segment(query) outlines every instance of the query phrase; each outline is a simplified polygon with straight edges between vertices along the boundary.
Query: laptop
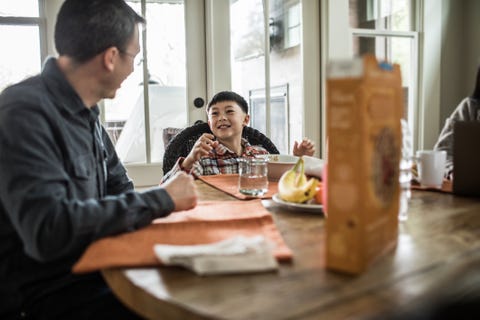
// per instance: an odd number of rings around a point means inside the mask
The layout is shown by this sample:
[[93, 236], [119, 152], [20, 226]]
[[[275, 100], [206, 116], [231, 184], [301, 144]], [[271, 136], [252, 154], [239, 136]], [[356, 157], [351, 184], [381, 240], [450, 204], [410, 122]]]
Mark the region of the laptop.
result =
[[480, 122], [474, 121], [458, 121], [454, 123], [453, 163], [454, 164], [453, 173], [453, 193], [459, 195], [480, 197]]

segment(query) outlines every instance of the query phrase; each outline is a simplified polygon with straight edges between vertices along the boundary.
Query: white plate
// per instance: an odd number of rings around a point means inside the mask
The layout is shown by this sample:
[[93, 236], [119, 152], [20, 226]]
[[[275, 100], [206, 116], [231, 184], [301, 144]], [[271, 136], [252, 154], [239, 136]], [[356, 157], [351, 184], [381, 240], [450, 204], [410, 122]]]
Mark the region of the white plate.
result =
[[277, 192], [276, 194], [273, 195], [272, 200], [276, 203], [284, 207], [297, 211], [322, 213], [323, 211], [323, 206], [318, 204], [309, 204], [297, 203], [287, 202], [281, 199]]

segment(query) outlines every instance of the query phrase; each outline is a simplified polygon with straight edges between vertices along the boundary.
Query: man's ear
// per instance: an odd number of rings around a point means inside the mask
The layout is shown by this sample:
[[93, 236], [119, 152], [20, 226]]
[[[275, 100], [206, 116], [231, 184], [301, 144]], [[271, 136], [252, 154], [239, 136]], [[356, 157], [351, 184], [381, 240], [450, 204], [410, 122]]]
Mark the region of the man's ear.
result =
[[106, 69], [110, 72], [114, 70], [116, 61], [119, 57], [120, 52], [119, 51], [116, 47], [111, 47], [107, 49], [106, 49], [103, 54], [103, 64]]

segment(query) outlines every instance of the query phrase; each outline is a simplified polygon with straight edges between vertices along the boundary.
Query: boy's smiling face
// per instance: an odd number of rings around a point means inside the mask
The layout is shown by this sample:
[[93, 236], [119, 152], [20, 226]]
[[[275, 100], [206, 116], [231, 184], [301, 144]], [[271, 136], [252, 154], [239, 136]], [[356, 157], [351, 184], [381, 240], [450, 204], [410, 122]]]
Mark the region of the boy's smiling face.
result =
[[249, 121], [249, 117], [235, 101], [223, 101], [212, 105], [208, 111], [208, 123], [213, 134], [220, 140], [229, 140], [241, 138], [243, 127], [247, 125]]

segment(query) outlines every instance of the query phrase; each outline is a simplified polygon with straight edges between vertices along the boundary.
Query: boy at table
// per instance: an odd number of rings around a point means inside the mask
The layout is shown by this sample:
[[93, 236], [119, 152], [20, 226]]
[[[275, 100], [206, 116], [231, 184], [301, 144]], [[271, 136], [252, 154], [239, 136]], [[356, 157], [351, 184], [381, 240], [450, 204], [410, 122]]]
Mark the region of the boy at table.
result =
[[[179, 158], [173, 168], [164, 176], [163, 181], [166, 181], [175, 174], [180, 171], [185, 171], [190, 173], [195, 176], [222, 174], [231, 174], [238, 173], [238, 167], [239, 159], [243, 157], [254, 157], [258, 155], [268, 154], [267, 150], [260, 146], [251, 145], [246, 139], [242, 138], [243, 127], [248, 125], [250, 117], [248, 113], [248, 105], [244, 98], [235, 92], [227, 91], [223, 91], [216, 94], [209, 103], [206, 110], [208, 119], [209, 126], [213, 134], [205, 133], [197, 140], [189, 154], [184, 158]], [[295, 140], [293, 148], [293, 155], [298, 156], [306, 155], [311, 156], [315, 153], [314, 143], [310, 140], [305, 138], [300, 143]]]

